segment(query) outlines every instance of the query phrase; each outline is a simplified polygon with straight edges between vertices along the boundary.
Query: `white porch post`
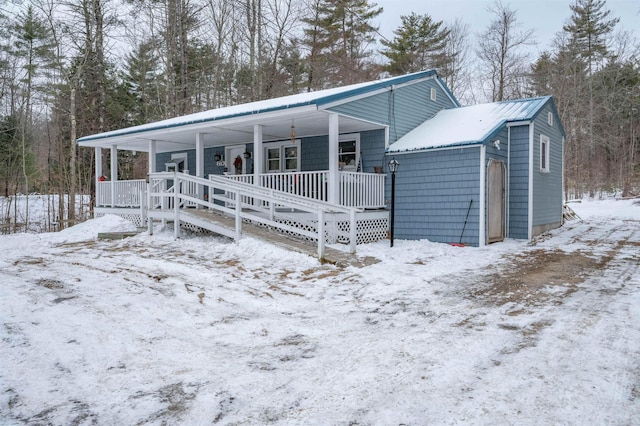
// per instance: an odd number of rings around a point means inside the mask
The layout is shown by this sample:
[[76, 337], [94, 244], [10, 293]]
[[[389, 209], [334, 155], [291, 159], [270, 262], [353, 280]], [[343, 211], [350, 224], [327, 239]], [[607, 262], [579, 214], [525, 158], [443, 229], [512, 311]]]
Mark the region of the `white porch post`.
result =
[[148, 164], [148, 172], [149, 174], [157, 172], [156, 171], [156, 163], [157, 145], [155, 140], [150, 140], [149, 143]]
[[[149, 175], [156, 172], [156, 162], [157, 144], [155, 140], [150, 140], [148, 148], [148, 171]], [[151, 190], [151, 180], [147, 178], [147, 200], [146, 207], [148, 211], [152, 205]], [[149, 235], [153, 235], [153, 219], [149, 217], [147, 211], [147, 219], [148, 231]]]
[[329, 165], [328, 188], [328, 202], [334, 204], [339, 204], [339, 116], [332, 112], [329, 116]]
[[263, 149], [263, 126], [259, 124], [254, 125], [253, 140], [254, 145], [253, 154], [254, 180], [254, 185], [258, 186], [262, 186], [261, 177], [263, 170], [264, 163], [263, 156], [264, 156]]
[[99, 185], [100, 178], [103, 174], [102, 163], [102, 147], [95, 147], [95, 177], [96, 199], [96, 205], [98, 205], [101, 199], [100, 192], [101, 189]]
[[111, 207], [115, 207], [116, 196], [116, 183], [118, 175], [117, 168], [118, 163], [117, 158], [117, 145], [112, 145], [110, 149], [110, 166], [111, 170], [110, 174], [111, 188]]
[[[196, 133], [196, 177], [204, 178], [204, 133]], [[204, 188], [202, 184], [198, 184], [196, 190], [196, 198], [203, 200], [204, 198]], [[195, 208], [201, 208], [202, 206], [198, 203]]]

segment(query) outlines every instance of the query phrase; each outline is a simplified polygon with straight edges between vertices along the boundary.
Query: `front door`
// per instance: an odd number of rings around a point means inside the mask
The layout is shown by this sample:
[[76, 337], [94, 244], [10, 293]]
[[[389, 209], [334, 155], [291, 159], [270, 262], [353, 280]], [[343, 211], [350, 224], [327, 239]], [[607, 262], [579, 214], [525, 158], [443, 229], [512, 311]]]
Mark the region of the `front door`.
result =
[[244, 145], [239, 145], [235, 146], [231, 146], [226, 149], [226, 163], [227, 175], [239, 175], [246, 174], [246, 160], [244, 157], [244, 153], [246, 149]]
[[504, 241], [505, 217], [505, 171], [504, 162], [490, 159], [488, 169], [488, 207], [487, 211], [488, 219], [488, 243]]

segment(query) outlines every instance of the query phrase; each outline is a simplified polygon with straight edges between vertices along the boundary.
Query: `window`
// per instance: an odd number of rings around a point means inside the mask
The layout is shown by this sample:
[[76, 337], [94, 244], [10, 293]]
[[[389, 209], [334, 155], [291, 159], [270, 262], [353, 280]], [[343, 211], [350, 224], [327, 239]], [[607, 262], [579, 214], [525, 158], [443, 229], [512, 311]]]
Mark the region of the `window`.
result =
[[436, 101], [437, 96], [437, 92], [435, 88], [431, 88], [430, 91], [430, 98], [432, 101]]
[[553, 114], [552, 112], [548, 112], [548, 124], [549, 126], [553, 126]]
[[360, 140], [360, 134], [352, 134], [350, 135], [341, 135], [339, 141], [339, 163], [340, 169], [348, 171], [357, 171], [360, 158], [359, 152]]
[[550, 172], [549, 162], [550, 164], [549, 152], [550, 154], [550, 141], [548, 137], [544, 135], [540, 135], [540, 172]]
[[290, 140], [282, 142], [270, 143], [265, 148], [265, 153], [266, 171], [269, 173], [274, 173], [292, 171], [299, 171], [299, 140], [292, 144]]
[[165, 171], [174, 172], [172, 171], [183, 172], [188, 173], [189, 169], [188, 168], [188, 157], [187, 153], [179, 153], [175, 154], [171, 154], [171, 160], [169, 163], [165, 163]]

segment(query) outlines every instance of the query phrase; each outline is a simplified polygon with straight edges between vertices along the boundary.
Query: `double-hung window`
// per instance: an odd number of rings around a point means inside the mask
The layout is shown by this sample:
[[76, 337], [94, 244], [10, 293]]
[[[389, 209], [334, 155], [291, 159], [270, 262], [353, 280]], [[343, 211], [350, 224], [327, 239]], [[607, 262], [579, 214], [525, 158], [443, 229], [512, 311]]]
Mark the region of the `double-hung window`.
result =
[[266, 171], [269, 173], [274, 173], [294, 171], [299, 171], [300, 150], [299, 139], [294, 142], [287, 141], [265, 144], [265, 153]]
[[341, 135], [339, 141], [339, 165], [342, 170], [351, 171], [357, 171], [358, 167], [358, 163], [360, 160], [360, 134], [348, 134], [346, 135]]

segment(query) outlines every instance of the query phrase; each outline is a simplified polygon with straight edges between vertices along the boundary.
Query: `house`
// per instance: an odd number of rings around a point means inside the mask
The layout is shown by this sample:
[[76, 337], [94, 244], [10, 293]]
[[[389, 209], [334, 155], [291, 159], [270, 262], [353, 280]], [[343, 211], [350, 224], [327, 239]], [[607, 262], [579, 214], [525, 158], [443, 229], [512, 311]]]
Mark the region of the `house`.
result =
[[[433, 69], [361, 84], [227, 107], [80, 138], [78, 145], [96, 148], [96, 214], [117, 213], [151, 227], [159, 220], [206, 228], [239, 239], [243, 222], [258, 223], [318, 241], [320, 256], [325, 242], [348, 242], [353, 252], [358, 244], [386, 238], [389, 226], [390, 179], [387, 164], [392, 157], [399, 159], [395, 223], [397, 237], [409, 239], [428, 238], [436, 241], [457, 242], [466, 221], [462, 242], [478, 246], [507, 237], [528, 238], [560, 223], [562, 204], [562, 129], [551, 97], [463, 108]], [[149, 153], [149, 176], [148, 180], [118, 181], [117, 150], [145, 151]], [[110, 181], [98, 181], [103, 174], [103, 151], [110, 152]], [[226, 228], [212, 211], [236, 219]], [[505, 201], [500, 201], [497, 183], [502, 178]], [[544, 168], [537, 169], [538, 161], [544, 161]]]

